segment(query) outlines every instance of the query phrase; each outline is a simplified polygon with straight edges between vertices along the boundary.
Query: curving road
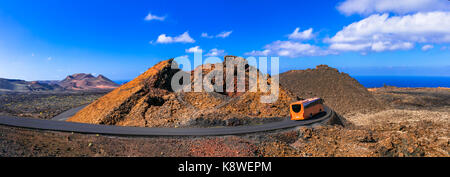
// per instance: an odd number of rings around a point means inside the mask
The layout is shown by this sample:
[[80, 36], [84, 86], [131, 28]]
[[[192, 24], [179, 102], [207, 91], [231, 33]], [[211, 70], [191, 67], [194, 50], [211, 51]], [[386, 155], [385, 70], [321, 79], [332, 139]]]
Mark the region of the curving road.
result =
[[86, 107], [88, 105], [85, 105], [81, 106], [74, 108], [68, 110], [52, 118], [51, 120], [60, 121], [65, 121], [74, 115], [79, 111]]
[[306, 126], [327, 121], [335, 115], [334, 111], [325, 106], [325, 113], [316, 116], [311, 119], [299, 121], [293, 121], [287, 118], [282, 121], [275, 122], [252, 126], [220, 127], [222, 128], [157, 128], [135, 127], [114, 126], [68, 122], [63, 121], [77, 112], [84, 107], [78, 107], [65, 112], [60, 115], [55, 117], [51, 120], [5, 116], [0, 116], [0, 124], [10, 126], [43, 130], [84, 133], [91, 134], [118, 135], [123, 136], [205, 136], [228, 135], [244, 134], [290, 128], [298, 126]]

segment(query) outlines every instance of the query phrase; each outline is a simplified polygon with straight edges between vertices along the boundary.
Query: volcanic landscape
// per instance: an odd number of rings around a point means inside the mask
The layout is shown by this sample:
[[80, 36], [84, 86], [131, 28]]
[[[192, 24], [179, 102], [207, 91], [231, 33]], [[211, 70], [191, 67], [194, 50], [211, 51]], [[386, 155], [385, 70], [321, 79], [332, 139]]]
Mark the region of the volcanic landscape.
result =
[[[260, 103], [260, 96], [266, 94], [259, 90], [251, 92], [247, 80], [245, 92], [191, 92], [181, 93], [173, 91], [170, 86], [171, 79], [178, 70], [171, 69], [172, 60], [165, 60], [155, 65], [133, 80], [111, 91], [89, 92], [72, 88], [70, 93], [6, 93], [0, 95], [0, 114], [48, 119], [66, 110], [84, 105], [89, 105], [67, 120], [73, 122], [119, 126], [188, 128], [201, 127], [227, 127], [262, 124], [281, 120], [289, 115], [288, 105], [295, 101], [313, 97], [320, 97], [325, 100], [325, 104], [336, 112], [338, 121], [326, 124], [238, 135], [219, 136], [135, 137], [117, 136], [36, 130], [0, 125], [0, 156], [255, 156], [274, 157], [299, 156], [449, 156], [450, 148], [449, 143], [450, 88], [400, 88], [387, 86], [382, 88], [366, 88], [347, 74], [325, 65], [320, 65], [313, 69], [287, 71], [280, 74], [280, 89], [276, 103]], [[223, 65], [227, 59], [244, 63], [247, 79], [251, 68], [242, 57], [226, 56]], [[185, 74], [192, 75], [200, 69], [203, 76], [208, 75], [217, 64], [208, 64], [207, 69], [199, 68]], [[269, 75], [266, 80], [258, 80], [258, 85], [272, 84]], [[53, 104], [38, 106], [46, 99]]]

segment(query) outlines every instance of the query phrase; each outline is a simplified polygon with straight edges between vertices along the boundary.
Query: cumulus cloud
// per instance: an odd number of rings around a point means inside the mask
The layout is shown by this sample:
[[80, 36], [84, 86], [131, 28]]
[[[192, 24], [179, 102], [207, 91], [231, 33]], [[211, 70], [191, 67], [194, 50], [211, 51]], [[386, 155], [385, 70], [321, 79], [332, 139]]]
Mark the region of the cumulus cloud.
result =
[[345, 27], [334, 36], [323, 41], [330, 43], [330, 49], [334, 50], [349, 51], [375, 51], [379, 52], [388, 50], [409, 49], [413, 48], [415, 43], [441, 43], [450, 42], [450, 12], [428, 12], [424, 13], [418, 13], [411, 15], [389, 17], [389, 14], [378, 14], [372, 15], [360, 21], [351, 24]]
[[296, 28], [293, 33], [288, 35], [289, 40], [285, 41], [279, 40], [266, 45], [263, 48], [263, 50], [254, 50], [243, 54], [245, 55], [254, 56], [270, 56], [268, 55], [277, 56], [282, 56], [291, 58], [305, 56], [323, 56], [333, 54], [337, 54], [337, 52], [330, 50], [326, 49], [322, 49], [321, 47], [307, 43], [303, 43], [297, 40], [308, 40], [314, 37], [313, 31], [312, 27], [303, 31], [300, 31], [300, 28]]
[[339, 4], [337, 8], [340, 12], [346, 15], [359, 14], [364, 15], [368, 15], [376, 13], [382, 13], [391, 12], [399, 14], [413, 13], [420, 12], [442, 11], [446, 11], [450, 10], [450, 3], [446, 0], [346, 0]]
[[218, 38], [225, 38], [230, 36], [232, 32], [233, 31], [226, 31], [222, 32], [215, 36]]
[[424, 51], [426, 51], [430, 49], [434, 48], [434, 46], [429, 44], [422, 46], [421, 50], [422, 49]]
[[148, 13], [148, 14], [145, 18], [146, 21], [156, 20], [160, 21], [164, 21], [166, 17], [164, 16], [157, 16], [150, 13]]
[[222, 56], [226, 55], [226, 54], [224, 50], [219, 50], [221, 49], [213, 48], [215, 49], [211, 49], [205, 56]]
[[202, 49], [198, 46], [194, 46], [196, 47], [191, 47], [191, 48], [184, 50], [188, 53], [202, 52]]
[[205, 32], [201, 34], [201, 37], [208, 38], [213, 38], [214, 36], [207, 35], [209, 34]]
[[195, 41], [194, 39], [190, 37], [188, 32], [187, 31], [182, 34], [178, 36], [172, 37], [168, 36], [165, 34], [161, 34], [158, 38], [156, 42], [159, 43], [194, 43]]
[[176, 57], [177, 58], [189, 58], [189, 56], [187, 55], [184, 55]]
[[266, 49], [261, 51], [256, 50], [252, 50], [254, 51], [244, 53], [244, 55], [255, 56], [268, 56], [271, 52], [271, 50], [270, 49]]
[[408, 50], [413, 48], [417, 45], [424, 45], [421, 49], [425, 51], [434, 47], [433, 44], [450, 43], [450, 12], [442, 11], [435, 11], [431, 12], [422, 12], [406, 15], [389, 15], [389, 13], [371, 15], [346, 26], [330, 38], [326, 38], [322, 41], [329, 46], [324, 48], [319, 46], [298, 41], [299, 40], [307, 40], [315, 37], [312, 28], [302, 31], [298, 27], [288, 36], [289, 40], [285, 41], [279, 40], [266, 45], [262, 50], [255, 50], [245, 53], [245, 55], [262, 56], [274, 55], [279, 56], [284, 56], [293, 58], [303, 56], [321, 56], [333, 54], [337, 54], [343, 51], [350, 51], [359, 52], [364, 55], [370, 52], [378, 52], [400, 50]]
[[310, 28], [301, 32], [299, 32], [300, 28], [296, 28], [293, 33], [292, 32], [289, 36], [289, 39], [306, 40], [313, 38], [314, 36], [312, 32], [314, 31], [312, 30], [314, 29]]
[[230, 36], [232, 32], [233, 31], [224, 31], [220, 33], [214, 36], [215, 35], [209, 35], [208, 33], [204, 32], [201, 34], [201, 37], [208, 38], [226, 38]]
[[322, 56], [331, 54], [335, 53], [329, 50], [325, 50], [317, 46], [305, 43], [296, 42], [292, 41], [276, 41], [269, 44], [264, 47], [264, 50], [258, 51], [255, 50], [250, 52], [245, 53], [244, 55], [257, 56], [263, 56], [272, 55], [289, 57], [291, 58], [303, 56]]

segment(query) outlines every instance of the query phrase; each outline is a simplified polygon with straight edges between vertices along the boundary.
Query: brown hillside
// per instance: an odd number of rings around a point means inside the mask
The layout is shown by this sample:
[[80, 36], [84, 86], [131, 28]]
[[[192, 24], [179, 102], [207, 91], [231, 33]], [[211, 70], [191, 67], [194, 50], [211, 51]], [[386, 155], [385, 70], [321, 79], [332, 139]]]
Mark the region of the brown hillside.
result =
[[[218, 113], [224, 118], [233, 118], [256, 117], [260, 118], [281, 117], [285, 117], [289, 116], [288, 106], [293, 101], [293, 96], [287, 91], [280, 87], [278, 100], [274, 103], [260, 103], [260, 96], [267, 95], [270, 93], [262, 92], [261, 87], [262, 87], [260, 79], [257, 83], [258, 87], [257, 92], [249, 92], [250, 88], [249, 83], [250, 69], [254, 66], [250, 66], [244, 58], [232, 56], [225, 56], [225, 60], [222, 64], [226, 67], [226, 60], [233, 60], [239, 63], [244, 63], [245, 67], [245, 92], [237, 92], [237, 82], [236, 71], [233, 79], [234, 85], [234, 92], [226, 92], [226, 70], [225, 68], [223, 78], [224, 88], [223, 92], [205, 93], [206, 92], [194, 93], [185, 93], [185, 100], [199, 109], [205, 109], [201, 111], [202, 116], [211, 118], [216, 117]], [[204, 77], [215, 68], [215, 64], [205, 64], [208, 65], [212, 65], [209, 70], [202, 67], [202, 74]], [[266, 82], [270, 85], [271, 79], [270, 74], [264, 82]], [[262, 74], [258, 69], [256, 69], [257, 73]], [[193, 70], [191, 74], [193, 77]], [[199, 67], [194, 70], [200, 69]], [[212, 108], [218, 108], [216, 109], [210, 109]]]
[[168, 94], [170, 86], [169, 87], [170, 80], [166, 80], [169, 78], [176, 72], [172, 70], [171, 71], [170, 66], [173, 60], [167, 60], [159, 63], [154, 66], [133, 80], [119, 87], [86, 107], [68, 120], [74, 122], [80, 122], [96, 124], [105, 124], [112, 125], [119, 124], [124, 121], [129, 114], [134, 114], [136, 107], [141, 107], [161, 104], [162, 96]]
[[379, 110], [383, 108], [382, 104], [378, 102], [370, 92], [356, 80], [345, 73], [342, 73], [337, 70], [326, 65], [318, 65], [315, 69], [297, 70], [293, 70], [280, 74], [280, 85], [298, 97], [302, 98], [319, 97], [324, 98], [326, 104], [339, 113], [343, 114], [351, 112], [362, 112], [366, 111]]
[[[281, 89], [279, 98], [277, 102], [270, 104], [264, 104], [259, 102], [259, 96], [268, 93], [256, 92], [248, 92], [236, 94], [236, 92], [224, 93], [191, 92], [185, 93], [176, 93], [171, 90], [170, 82], [174, 74], [180, 70], [171, 70], [171, 64], [174, 60], [168, 60], [159, 63], [135, 79], [125, 84], [86, 107], [67, 121], [89, 123], [128, 126], [153, 127], [170, 127], [196, 125], [196, 120], [210, 120], [211, 124], [228, 125], [235, 124], [225, 120], [244, 118], [248, 119], [257, 118], [262, 118], [283, 117], [288, 116], [288, 105], [292, 100], [288, 93]], [[204, 70], [203, 75], [208, 74], [211, 70]], [[247, 70], [250, 67], [246, 65]]]

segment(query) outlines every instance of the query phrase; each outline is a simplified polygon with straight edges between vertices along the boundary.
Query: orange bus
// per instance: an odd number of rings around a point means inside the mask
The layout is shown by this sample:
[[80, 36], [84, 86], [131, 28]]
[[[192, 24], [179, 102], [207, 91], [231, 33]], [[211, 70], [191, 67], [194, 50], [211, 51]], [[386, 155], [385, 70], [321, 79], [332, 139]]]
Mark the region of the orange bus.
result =
[[323, 100], [324, 99], [319, 98], [315, 97], [317, 98], [312, 98], [295, 102], [291, 104], [290, 105], [290, 112], [291, 120], [303, 120], [308, 118], [312, 118], [315, 115], [323, 111], [324, 111]]

